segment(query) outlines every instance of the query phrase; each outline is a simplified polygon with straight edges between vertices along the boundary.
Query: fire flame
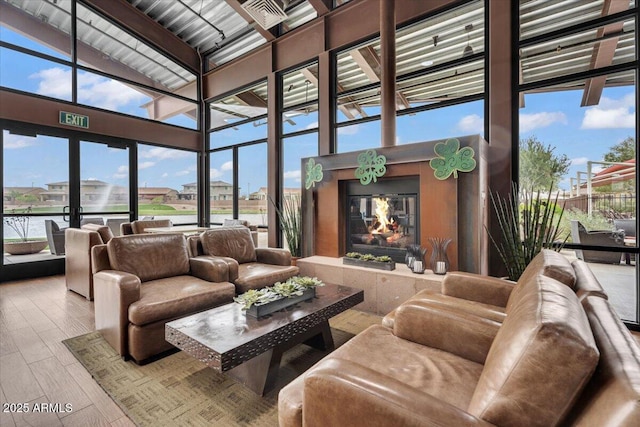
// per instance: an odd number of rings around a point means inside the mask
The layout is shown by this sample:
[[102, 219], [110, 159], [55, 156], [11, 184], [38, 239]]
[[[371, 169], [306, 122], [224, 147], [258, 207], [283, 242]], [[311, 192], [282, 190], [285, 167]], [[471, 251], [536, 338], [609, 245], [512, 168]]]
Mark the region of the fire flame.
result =
[[389, 225], [393, 225], [393, 220], [388, 220], [389, 209], [388, 198], [375, 198], [376, 207], [375, 212], [377, 218], [378, 226], [371, 233], [383, 233], [393, 228]]

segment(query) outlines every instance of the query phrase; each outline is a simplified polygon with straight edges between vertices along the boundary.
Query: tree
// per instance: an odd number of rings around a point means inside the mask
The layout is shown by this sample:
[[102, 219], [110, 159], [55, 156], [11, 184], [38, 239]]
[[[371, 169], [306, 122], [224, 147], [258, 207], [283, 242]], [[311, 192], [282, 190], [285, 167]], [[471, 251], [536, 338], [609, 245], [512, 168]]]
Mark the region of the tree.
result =
[[555, 148], [550, 145], [545, 145], [534, 136], [520, 140], [519, 146], [520, 150], [519, 175], [520, 188], [530, 191], [538, 191], [547, 192], [550, 188], [556, 189], [558, 184], [561, 179], [568, 171], [570, 164], [570, 159], [564, 154], [560, 155], [554, 154]]
[[627, 137], [626, 139], [619, 143], [611, 147], [609, 152], [604, 155], [604, 161], [609, 162], [624, 162], [635, 158], [636, 150], [636, 143], [634, 137]]

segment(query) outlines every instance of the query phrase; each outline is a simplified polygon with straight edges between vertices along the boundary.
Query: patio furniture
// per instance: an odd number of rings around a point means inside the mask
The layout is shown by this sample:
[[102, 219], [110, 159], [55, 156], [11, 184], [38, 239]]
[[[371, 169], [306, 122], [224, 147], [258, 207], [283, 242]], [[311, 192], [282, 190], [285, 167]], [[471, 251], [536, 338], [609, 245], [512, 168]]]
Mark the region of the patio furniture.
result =
[[[571, 234], [573, 243], [584, 245], [624, 247], [624, 231], [619, 231], [600, 230], [598, 231], [587, 231], [583, 224], [576, 220], [571, 220]], [[582, 249], [576, 251], [576, 256], [581, 259], [587, 262], [592, 262], [612, 264], [620, 264], [622, 253], [618, 252], [595, 251], [591, 250]]]
[[91, 224], [104, 225], [104, 219], [102, 218], [85, 218], [81, 220], [80, 225], [82, 226], [87, 224]]
[[60, 228], [56, 222], [52, 220], [45, 220], [45, 231], [49, 247], [51, 254], [56, 255], [65, 255], [65, 231], [67, 227]]
[[106, 224], [111, 230], [114, 236], [118, 236], [121, 235], [121, 224], [130, 222], [128, 218], [107, 218], [106, 223]]

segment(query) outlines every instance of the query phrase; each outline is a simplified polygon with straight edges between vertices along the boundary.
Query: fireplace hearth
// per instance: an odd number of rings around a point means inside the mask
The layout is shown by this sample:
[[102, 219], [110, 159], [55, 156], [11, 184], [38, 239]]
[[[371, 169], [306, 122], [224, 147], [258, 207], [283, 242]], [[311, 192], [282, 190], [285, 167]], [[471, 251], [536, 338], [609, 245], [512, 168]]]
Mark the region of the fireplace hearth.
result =
[[347, 252], [371, 253], [377, 256], [386, 255], [399, 262], [404, 262], [407, 245], [419, 244], [419, 177], [405, 177], [385, 179], [381, 180], [374, 184], [362, 185], [357, 181], [351, 181], [347, 183], [345, 192], [346, 202], [344, 206], [348, 207], [344, 235]]

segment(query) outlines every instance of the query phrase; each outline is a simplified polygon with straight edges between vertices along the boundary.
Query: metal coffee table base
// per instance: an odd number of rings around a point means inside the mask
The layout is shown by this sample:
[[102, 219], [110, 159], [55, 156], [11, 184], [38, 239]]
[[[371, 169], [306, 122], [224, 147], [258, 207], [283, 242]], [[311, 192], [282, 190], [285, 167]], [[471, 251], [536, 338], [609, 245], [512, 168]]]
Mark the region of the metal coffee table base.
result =
[[226, 372], [226, 374], [230, 376], [250, 389], [258, 395], [263, 395], [273, 389], [276, 383], [281, 359], [284, 352], [299, 344], [303, 343], [321, 350], [334, 350], [334, 345], [333, 338], [330, 330], [329, 323], [326, 321], [316, 327], [294, 337], [290, 340], [280, 344]]

